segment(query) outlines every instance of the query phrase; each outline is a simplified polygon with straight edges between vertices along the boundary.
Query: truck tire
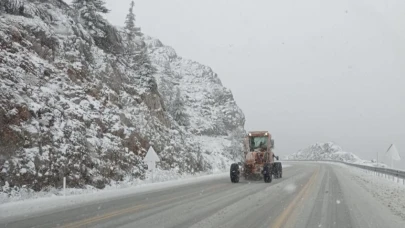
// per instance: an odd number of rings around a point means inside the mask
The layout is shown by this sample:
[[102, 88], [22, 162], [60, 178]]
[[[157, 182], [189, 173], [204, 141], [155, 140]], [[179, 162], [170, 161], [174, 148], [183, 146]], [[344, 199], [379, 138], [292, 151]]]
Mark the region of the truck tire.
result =
[[274, 165], [274, 174], [275, 178], [281, 178], [282, 176], [282, 164], [279, 162], [275, 162]]
[[271, 183], [272, 181], [272, 175], [267, 175], [265, 176], [264, 177], [264, 182], [267, 183]]
[[270, 164], [265, 164], [263, 168], [263, 178], [265, 183], [271, 183], [272, 181], [272, 165]]
[[230, 178], [232, 183], [238, 183], [239, 181], [239, 173], [240, 175], [239, 166], [237, 163], [233, 163], [230, 168]]

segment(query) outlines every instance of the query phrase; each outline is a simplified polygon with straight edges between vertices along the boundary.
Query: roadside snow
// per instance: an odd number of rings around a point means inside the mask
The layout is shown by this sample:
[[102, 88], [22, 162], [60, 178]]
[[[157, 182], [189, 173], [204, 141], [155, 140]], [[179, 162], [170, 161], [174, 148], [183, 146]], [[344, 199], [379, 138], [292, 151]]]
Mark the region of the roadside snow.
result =
[[359, 185], [366, 191], [370, 193], [373, 197], [388, 208], [391, 212], [405, 220], [405, 189], [404, 180], [400, 179], [394, 179], [394, 182], [391, 176], [390, 179], [385, 179], [383, 175], [376, 175], [372, 172], [355, 167], [352, 167], [347, 165], [335, 163], [330, 163], [340, 166], [344, 167], [348, 174], [351, 175], [348, 177]]

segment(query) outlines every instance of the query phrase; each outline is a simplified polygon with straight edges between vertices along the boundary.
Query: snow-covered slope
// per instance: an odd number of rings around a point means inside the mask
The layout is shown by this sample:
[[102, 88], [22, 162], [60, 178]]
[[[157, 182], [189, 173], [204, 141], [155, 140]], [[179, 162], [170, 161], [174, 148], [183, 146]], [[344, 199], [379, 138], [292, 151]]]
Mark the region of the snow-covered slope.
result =
[[[218, 77], [211, 69], [195, 62], [178, 57], [173, 49], [162, 44], [158, 40], [146, 37], [136, 41], [141, 47], [145, 48], [156, 69], [156, 74], [145, 74], [137, 68], [132, 55], [126, 55], [127, 44], [121, 32], [106, 22], [102, 23], [101, 37], [86, 29], [72, 9], [61, 0], [26, 1], [22, 0], [1, 0], [0, 6], [0, 192], [21, 187], [38, 190], [62, 186], [62, 177], [67, 177], [68, 187], [83, 187], [90, 185], [102, 188], [113, 181], [121, 181], [126, 177], [143, 178], [145, 173], [142, 159], [151, 144], [162, 159], [159, 168], [184, 173], [190, 173], [225, 168], [235, 155], [241, 147], [239, 137], [243, 134], [244, 116], [233, 100], [231, 92], [222, 86]], [[176, 94], [180, 94], [180, 99], [176, 99]]]
[[191, 117], [189, 129], [196, 134], [210, 135], [214, 136], [219, 135], [225, 135], [233, 131], [241, 131], [240, 126], [243, 126], [245, 120], [243, 114], [234, 101], [233, 96], [230, 90], [222, 86], [221, 82], [216, 73], [213, 72], [211, 68], [200, 64], [194, 61], [179, 57], [171, 47], [164, 46], [159, 40], [147, 37], [145, 40], [151, 52], [151, 57], [156, 66], [159, 71], [156, 75], [160, 93], [167, 95], [164, 98], [167, 104], [171, 104], [178, 88], [185, 103], [187, 115]]
[[306, 148], [299, 151], [288, 156], [287, 155], [287, 159], [292, 160], [331, 160], [347, 162], [352, 162], [350, 163], [359, 162], [361, 159], [353, 153], [348, 152], [344, 152], [341, 147], [331, 142], [327, 143], [316, 143]]
[[223, 86], [217, 74], [213, 72], [211, 68], [194, 61], [182, 58], [177, 55], [173, 48], [163, 45], [159, 40], [149, 37], [145, 37], [145, 41], [148, 47], [151, 59], [157, 70], [156, 78], [159, 92], [163, 95], [163, 100], [169, 113], [173, 108], [178, 109], [176, 99], [179, 94], [184, 110], [185, 120], [182, 128], [188, 132], [189, 139], [196, 142], [199, 146], [199, 150], [202, 150], [203, 156], [207, 158], [214, 167], [223, 167], [224, 161], [223, 153], [231, 154], [232, 158], [236, 158], [241, 150], [242, 143], [242, 139], [245, 133], [244, 127], [245, 119], [244, 114], [234, 101], [231, 91]]
[[386, 165], [380, 162], [378, 164], [376, 160], [364, 160], [360, 158], [356, 155], [350, 152], [345, 152], [341, 147], [337, 145], [332, 142], [328, 142], [326, 143], [316, 143], [308, 147], [290, 155], [285, 158], [288, 160], [318, 160], [338, 161], [358, 164], [370, 166], [387, 167]]

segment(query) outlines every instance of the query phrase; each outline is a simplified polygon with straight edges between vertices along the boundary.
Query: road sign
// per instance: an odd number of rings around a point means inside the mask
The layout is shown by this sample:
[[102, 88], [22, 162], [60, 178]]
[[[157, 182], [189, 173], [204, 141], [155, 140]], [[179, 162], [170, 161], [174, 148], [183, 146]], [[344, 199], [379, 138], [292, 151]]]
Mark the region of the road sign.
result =
[[391, 168], [393, 168], [393, 163], [394, 159], [396, 161], [400, 161], [401, 159], [400, 155], [399, 154], [397, 149], [394, 144], [391, 144], [391, 145], [388, 149], [386, 153], [386, 155], [390, 160], [391, 158]]
[[156, 162], [160, 162], [160, 158], [159, 157], [155, 151], [151, 145], [143, 161], [148, 165], [148, 170], [154, 170], [156, 167]]

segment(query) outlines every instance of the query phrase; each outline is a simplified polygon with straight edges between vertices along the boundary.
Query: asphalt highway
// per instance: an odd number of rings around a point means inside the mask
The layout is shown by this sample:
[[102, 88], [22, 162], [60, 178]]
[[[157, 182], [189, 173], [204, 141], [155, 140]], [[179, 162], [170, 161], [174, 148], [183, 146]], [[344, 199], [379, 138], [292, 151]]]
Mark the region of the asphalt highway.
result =
[[0, 221], [0, 227], [64, 227], [68, 228], [81, 227], [160, 227], [164, 228], [173, 227], [271, 227], [275, 228], [286, 227], [405, 227], [405, 222], [392, 215], [389, 211], [377, 202], [348, 176], [344, 168], [332, 164], [316, 163], [303, 163], [295, 162], [283, 170], [283, 179], [274, 179], [270, 184], [263, 181], [247, 181], [242, 179], [240, 183], [231, 183], [229, 178], [210, 180], [152, 191], [134, 194], [126, 197], [83, 205], [68, 209], [49, 212], [22, 218], [14, 218], [10, 220]]

